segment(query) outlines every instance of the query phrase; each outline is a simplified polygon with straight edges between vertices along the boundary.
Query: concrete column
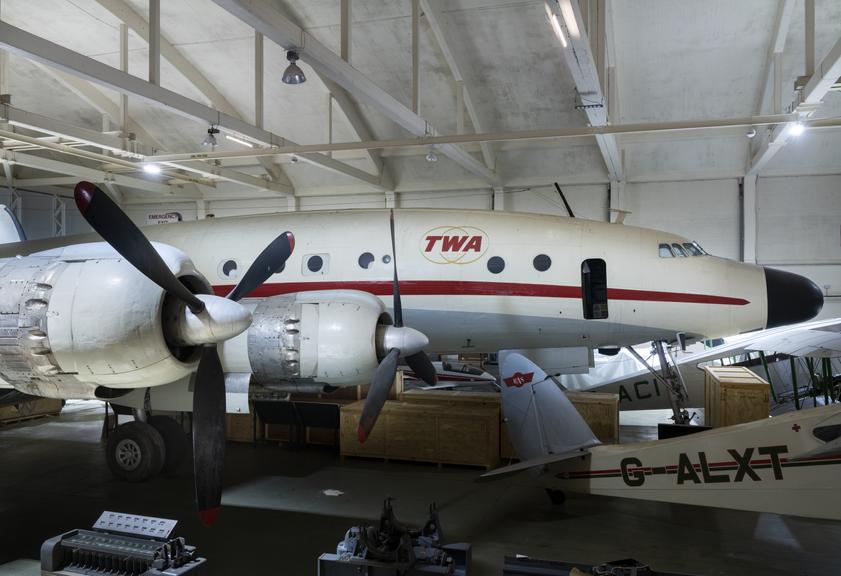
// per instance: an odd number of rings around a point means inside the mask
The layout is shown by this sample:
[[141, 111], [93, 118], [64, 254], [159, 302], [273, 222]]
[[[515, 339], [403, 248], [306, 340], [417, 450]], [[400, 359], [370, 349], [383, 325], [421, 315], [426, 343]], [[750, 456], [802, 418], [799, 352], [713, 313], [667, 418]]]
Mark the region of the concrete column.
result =
[[[128, 74], [128, 26], [124, 23], [120, 23], [120, 70]], [[120, 128], [123, 133], [124, 137], [128, 134], [128, 93], [121, 93], [119, 99], [120, 111]]]
[[397, 199], [395, 191], [385, 191], [385, 208], [397, 208]]
[[350, 63], [351, 55], [351, 25], [352, 15], [351, 0], [341, 0], [341, 28], [340, 51], [340, 55], [343, 60]]
[[205, 219], [207, 215], [207, 203], [204, 199], [200, 199], [195, 201], [196, 207], [196, 219], [201, 220]]
[[259, 128], [263, 128], [264, 122], [264, 49], [263, 35], [255, 30], [255, 125]]
[[419, 111], [419, 21], [420, 13], [419, 0], [412, 0], [412, 19], [411, 23], [412, 37], [412, 111], [417, 115]]
[[160, 14], [160, 0], [149, 0], [149, 76], [148, 81], [152, 84], [160, 86]]
[[743, 182], [742, 226], [743, 232], [742, 247], [743, 261], [749, 263], [757, 263], [757, 239], [756, 218], [757, 196], [757, 181], [758, 179], [756, 174], [749, 174], [744, 177]]
[[620, 213], [616, 210], [625, 210], [625, 181], [621, 180], [615, 180], [610, 182], [610, 200], [608, 221], [616, 222]]
[[299, 202], [298, 197], [290, 194], [287, 198], [287, 211], [291, 212], [295, 212], [299, 210]]

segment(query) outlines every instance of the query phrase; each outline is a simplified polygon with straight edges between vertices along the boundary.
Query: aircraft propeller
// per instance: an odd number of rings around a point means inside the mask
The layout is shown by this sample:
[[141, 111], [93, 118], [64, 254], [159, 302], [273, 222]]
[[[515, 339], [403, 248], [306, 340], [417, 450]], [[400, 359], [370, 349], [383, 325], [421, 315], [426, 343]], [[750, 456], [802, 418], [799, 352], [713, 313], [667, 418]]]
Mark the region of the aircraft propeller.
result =
[[429, 385], [434, 385], [438, 382], [435, 368], [423, 349], [428, 343], [427, 337], [418, 331], [403, 325], [402, 305], [397, 268], [397, 256], [395, 244], [394, 214], [392, 209], [390, 216], [390, 226], [392, 249], [393, 279], [394, 321], [393, 325], [383, 327], [378, 335], [381, 342], [381, 350], [385, 355], [375, 371], [369, 391], [364, 404], [357, 431], [360, 442], [364, 442], [369, 436], [388, 396], [396, 374], [398, 357], [402, 354], [406, 362], [416, 375]]
[[196, 373], [196, 384], [193, 399], [193, 435], [195, 495], [201, 521], [208, 527], [217, 519], [221, 502], [225, 440], [225, 380], [216, 344], [240, 333], [252, 322], [250, 312], [236, 302], [259, 286], [282, 267], [293, 251], [295, 242], [291, 232], [282, 233], [262, 251], [234, 289], [224, 298], [212, 295], [194, 294], [175, 276], [149, 241], [115, 202], [93, 183], [82, 181], [75, 188], [75, 201], [84, 218], [117, 252], [148, 278], [185, 304], [189, 311], [180, 317], [176, 335], [179, 344], [203, 345]]

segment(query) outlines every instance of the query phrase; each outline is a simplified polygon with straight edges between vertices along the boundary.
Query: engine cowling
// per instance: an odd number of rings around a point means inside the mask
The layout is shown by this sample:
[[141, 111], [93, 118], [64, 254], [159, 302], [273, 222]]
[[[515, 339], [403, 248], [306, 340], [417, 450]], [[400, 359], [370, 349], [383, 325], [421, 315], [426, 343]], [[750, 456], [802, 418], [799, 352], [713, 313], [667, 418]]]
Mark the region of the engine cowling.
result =
[[[168, 344], [164, 328], [165, 315], [177, 310], [161, 288], [146, 278], [104, 242], [72, 246], [0, 261], [0, 377], [20, 391], [39, 396], [65, 398], [96, 397], [96, 388], [120, 389], [161, 385], [187, 376], [195, 367], [198, 349]], [[210, 293], [210, 287], [185, 254], [171, 246], [156, 244], [156, 249], [173, 272], [196, 294]]]
[[252, 307], [253, 322], [246, 332], [220, 345], [221, 358], [226, 372], [251, 372], [255, 383], [268, 387], [309, 391], [322, 387], [355, 385], [368, 381], [379, 363], [377, 344], [378, 326], [392, 324], [381, 300], [370, 293], [348, 290], [303, 292], [273, 297], [244, 304]]

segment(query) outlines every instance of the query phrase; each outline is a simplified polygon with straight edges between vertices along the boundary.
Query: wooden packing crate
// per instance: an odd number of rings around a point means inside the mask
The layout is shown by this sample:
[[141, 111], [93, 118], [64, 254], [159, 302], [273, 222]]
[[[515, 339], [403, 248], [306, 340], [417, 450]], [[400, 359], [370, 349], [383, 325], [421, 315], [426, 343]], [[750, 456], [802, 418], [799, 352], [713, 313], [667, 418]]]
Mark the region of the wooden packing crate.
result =
[[[619, 395], [610, 393], [567, 391], [566, 395], [582, 416], [598, 439], [604, 443], [619, 443]], [[502, 460], [516, 459], [518, 457], [510, 442], [507, 430], [507, 424], [503, 422], [500, 434], [500, 456]]]
[[24, 401], [14, 404], [4, 406], [0, 406], [0, 424], [6, 424], [47, 415], [58, 415], [61, 411], [63, 407], [63, 403], [61, 399], [43, 398], [36, 398], [38, 399]]
[[769, 418], [770, 409], [769, 404], [770, 388], [769, 384], [746, 367], [729, 367], [707, 366], [705, 370], [705, 425], [715, 427], [727, 426]]
[[357, 428], [364, 401], [341, 406], [340, 449], [342, 456], [361, 456], [388, 459], [423, 461], [441, 464], [474, 465], [491, 469], [499, 464], [499, 406], [472, 405], [468, 402], [457, 402], [453, 404], [387, 401], [382, 411], [371, 435], [364, 444], [358, 443]]
[[[264, 428], [254, 410], [253, 404], [248, 407], [250, 412], [246, 414], [226, 414], [226, 436], [227, 440], [237, 442], [250, 442], [263, 439]], [[254, 428], [255, 419], [257, 420], [256, 431], [256, 438]]]
[[307, 444], [336, 446], [338, 438], [337, 430], [332, 428], [314, 427], [310, 426], [304, 427], [303, 437], [297, 438], [295, 427], [283, 424], [264, 424], [264, 439], [268, 441], [281, 442], [301, 442]]

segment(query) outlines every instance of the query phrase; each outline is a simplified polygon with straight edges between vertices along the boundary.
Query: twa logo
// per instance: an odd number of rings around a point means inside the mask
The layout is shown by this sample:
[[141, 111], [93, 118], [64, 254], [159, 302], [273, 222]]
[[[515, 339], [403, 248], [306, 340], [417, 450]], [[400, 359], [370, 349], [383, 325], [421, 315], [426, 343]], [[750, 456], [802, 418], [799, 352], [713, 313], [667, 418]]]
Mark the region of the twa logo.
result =
[[476, 261], [482, 257], [488, 248], [488, 238], [486, 233], [478, 228], [467, 226], [443, 226], [431, 229], [421, 237], [420, 249], [425, 258], [434, 263], [441, 264], [468, 264]]
[[531, 383], [533, 379], [534, 373], [529, 373], [525, 374], [517, 372], [509, 378], [504, 379], [505, 384], [509, 387], [514, 387], [519, 388], [526, 384]]

